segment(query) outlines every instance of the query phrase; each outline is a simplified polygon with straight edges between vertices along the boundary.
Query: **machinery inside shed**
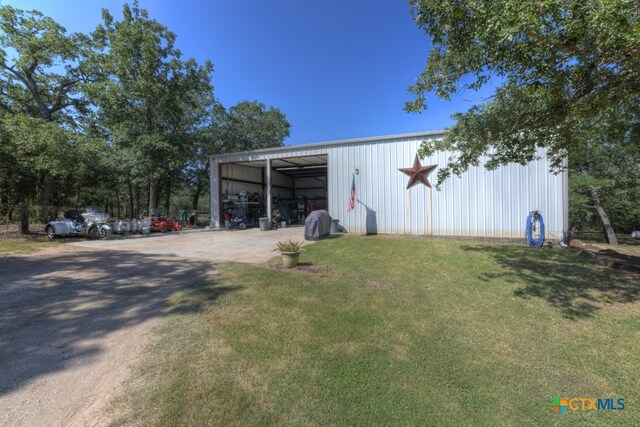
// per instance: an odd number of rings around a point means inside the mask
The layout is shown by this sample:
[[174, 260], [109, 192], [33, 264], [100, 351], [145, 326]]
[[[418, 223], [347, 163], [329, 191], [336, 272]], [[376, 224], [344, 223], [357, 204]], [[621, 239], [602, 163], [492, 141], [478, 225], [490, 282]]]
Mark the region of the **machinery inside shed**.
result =
[[327, 155], [308, 156], [228, 163], [220, 163], [219, 168], [219, 188], [221, 215], [225, 228], [242, 228], [259, 225], [259, 218], [268, 217], [273, 226], [296, 224], [303, 224], [307, 215], [314, 210], [327, 209]]

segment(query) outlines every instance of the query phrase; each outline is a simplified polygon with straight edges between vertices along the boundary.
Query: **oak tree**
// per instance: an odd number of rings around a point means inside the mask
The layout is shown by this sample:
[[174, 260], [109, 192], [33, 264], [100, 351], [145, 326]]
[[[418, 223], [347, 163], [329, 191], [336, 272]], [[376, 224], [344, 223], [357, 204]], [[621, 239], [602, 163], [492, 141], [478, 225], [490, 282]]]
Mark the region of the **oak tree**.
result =
[[[507, 0], [482, 1], [429, 0], [410, 0], [413, 19], [431, 38], [433, 45], [424, 70], [409, 89], [415, 97], [404, 108], [411, 112], [420, 112], [427, 108], [428, 97], [433, 93], [443, 99], [449, 99], [455, 94], [465, 90], [476, 90], [491, 82], [498, 85], [493, 96], [486, 101], [454, 116], [455, 122], [441, 140], [422, 143], [420, 154], [426, 156], [439, 149], [452, 153], [448, 163], [438, 170], [438, 185], [451, 174], [460, 174], [471, 166], [483, 163], [489, 170], [508, 163], [524, 164], [537, 157], [539, 148], [545, 149], [555, 172], [566, 166], [565, 159], [583, 150], [585, 142], [579, 138], [581, 128], [599, 123], [605, 127], [618, 111], [638, 118], [640, 87], [640, 43], [639, 6], [636, 0], [582, 1], [548, 0], [529, 1]], [[640, 142], [635, 139], [628, 142], [638, 148]], [[629, 126], [638, 126], [631, 120]]]
[[[85, 88], [90, 98], [96, 103], [101, 124], [107, 129], [115, 149], [122, 152], [120, 157], [126, 164], [128, 186], [135, 192], [138, 186], [146, 184], [149, 189], [149, 211], [157, 209], [160, 189], [164, 186], [166, 198], [170, 197], [172, 180], [182, 169], [185, 163], [193, 154], [194, 147], [191, 134], [204, 123], [208, 108], [213, 99], [210, 75], [214, 66], [207, 60], [202, 66], [193, 59], [182, 60], [180, 50], [175, 47], [176, 35], [163, 25], [150, 18], [147, 11], [139, 8], [136, 1], [132, 6], [124, 4], [122, 21], [116, 22], [107, 10], [103, 10], [103, 22], [92, 34], [96, 50], [88, 63], [97, 80]], [[140, 212], [132, 211], [134, 216]], [[132, 194], [131, 199], [137, 198]]]
[[69, 34], [61, 25], [37, 11], [22, 11], [9, 6], [0, 7], [0, 122], [2, 138], [2, 170], [0, 176], [3, 186], [3, 200], [16, 199], [21, 205], [21, 232], [28, 232], [28, 202], [39, 192], [42, 207], [41, 216], [44, 221], [53, 214], [47, 210], [55, 210], [54, 203], [56, 177], [63, 173], [71, 156], [70, 152], [78, 140], [73, 133], [78, 130], [78, 118], [89, 112], [87, 102], [81, 91], [81, 84], [86, 79], [80, 64], [88, 44], [88, 37], [79, 33]]

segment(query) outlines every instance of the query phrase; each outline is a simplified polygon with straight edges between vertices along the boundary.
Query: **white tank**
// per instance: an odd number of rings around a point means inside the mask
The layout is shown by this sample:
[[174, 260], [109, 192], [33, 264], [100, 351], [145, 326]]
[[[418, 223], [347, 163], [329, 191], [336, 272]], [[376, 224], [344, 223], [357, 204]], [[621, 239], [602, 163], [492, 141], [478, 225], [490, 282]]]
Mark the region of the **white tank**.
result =
[[142, 229], [141, 233], [145, 235], [150, 234], [151, 221], [149, 219], [145, 219], [141, 221], [142, 225]]

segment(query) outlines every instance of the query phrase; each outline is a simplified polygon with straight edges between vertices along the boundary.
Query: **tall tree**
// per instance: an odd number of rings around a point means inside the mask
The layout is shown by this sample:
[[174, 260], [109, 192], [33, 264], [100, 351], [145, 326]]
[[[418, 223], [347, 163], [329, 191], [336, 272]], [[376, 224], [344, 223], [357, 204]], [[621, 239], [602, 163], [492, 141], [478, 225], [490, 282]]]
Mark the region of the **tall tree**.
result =
[[626, 231], [631, 231], [640, 225], [640, 151], [637, 147], [636, 143], [640, 137], [640, 118], [627, 110], [610, 111], [611, 116], [605, 121], [585, 123], [576, 130], [576, 137], [580, 142], [580, 149], [573, 150], [569, 157], [570, 187], [570, 217], [574, 229], [591, 225], [592, 212], [596, 212], [602, 226], [605, 238], [610, 243], [616, 243], [617, 239], [614, 232], [614, 227]]
[[257, 101], [248, 101], [244, 100], [226, 110], [220, 105], [216, 105], [213, 111], [213, 132], [218, 144], [216, 152], [221, 153], [253, 150], [263, 148], [282, 146], [284, 140], [289, 136], [290, 124], [283, 113], [275, 107], [266, 108], [264, 104]]
[[636, 229], [640, 223], [640, 164], [640, 152], [622, 144], [609, 145], [596, 142], [588, 147], [586, 153], [579, 159], [572, 161], [570, 165], [570, 217], [573, 230], [588, 229], [599, 223], [602, 227], [606, 242], [618, 242], [614, 232], [614, 227], [620, 231], [629, 232]]
[[209, 176], [209, 167], [208, 156], [214, 154], [253, 150], [263, 148], [282, 146], [285, 139], [289, 136], [291, 126], [285, 115], [277, 108], [271, 106], [267, 108], [262, 102], [245, 100], [227, 109], [220, 103], [216, 103], [211, 110], [210, 125], [199, 132], [199, 143], [198, 154], [189, 164], [187, 171], [187, 179], [193, 189], [193, 208], [197, 209], [200, 196], [203, 190], [208, 188]]
[[54, 204], [55, 179], [61, 172], [60, 167], [68, 157], [68, 150], [74, 143], [73, 131], [78, 127], [77, 118], [88, 112], [87, 103], [79, 89], [84, 78], [79, 64], [86, 49], [88, 38], [80, 33], [68, 34], [64, 27], [37, 11], [28, 12], [5, 6], [0, 8], [0, 105], [3, 140], [3, 167], [13, 165], [10, 174], [6, 169], [2, 175], [11, 177], [2, 181], [15, 186], [14, 191], [2, 190], [6, 194], [11, 192], [22, 205], [21, 232], [28, 232], [27, 204], [39, 189], [41, 205], [47, 208]]
[[[454, 153], [447, 164], [438, 171], [438, 185], [452, 173], [460, 174], [470, 166], [479, 164], [483, 155], [488, 159], [484, 165], [490, 169], [512, 162], [524, 164], [536, 157], [538, 148], [545, 147], [555, 171], [560, 170], [567, 155], [581, 151], [583, 142], [577, 138], [581, 126], [607, 122], [616, 110], [637, 116], [640, 106], [636, 101], [640, 92], [640, 10], [636, 0], [583, 1], [543, 0], [534, 2], [510, 0], [460, 2], [455, 0], [410, 0], [414, 20], [431, 38], [434, 46], [429, 55], [425, 69], [410, 88], [416, 98], [405, 106], [406, 111], [418, 112], [425, 109], [427, 96], [432, 91], [441, 98], [448, 99], [455, 93], [467, 89], [476, 90], [491, 81], [500, 83], [493, 98], [453, 117], [457, 121], [440, 141], [423, 143], [420, 152], [424, 156], [438, 150], [447, 150]], [[631, 144], [639, 145], [638, 139]]]
[[98, 80], [85, 88], [90, 97], [99, 107], [99, 116], [103, 125], [109, 130], [111, 140], [117, 150], [123, 151], [121, 158], [127, 162], [129, 187], [135, 187], [146, 181], [149, 189], [149, 210], [157, 209], [161, 185], [167, 183], [193, 153], [194, 147], [190, 136], [206, 117], [207, 107], [212, 101], [212, 87], [209, 79], [214, 66], [207, 60], [203, 66], [192, 59], [182, 61], [180, 52], [175, 46], [176, 36], [166, 27], [149, 17], [147, 10], [140, 9], [135, 1], [132, 6], [123, 5], [123, 20], [117, 23], [107, 10], [103, 10], [103, 23], [94, 31], [95, 53], [89, 63]]

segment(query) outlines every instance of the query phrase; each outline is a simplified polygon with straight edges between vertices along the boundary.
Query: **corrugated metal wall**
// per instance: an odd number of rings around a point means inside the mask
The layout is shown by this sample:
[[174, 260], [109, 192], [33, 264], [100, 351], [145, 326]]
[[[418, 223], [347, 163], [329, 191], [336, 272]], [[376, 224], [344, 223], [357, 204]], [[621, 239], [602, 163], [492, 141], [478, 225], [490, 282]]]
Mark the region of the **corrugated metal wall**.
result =
[[[251, 167], [242, 165], [230, 164], [220, 165], [222, 174], [222, 184], [221, 189], [222, 193], [235, 194], [241, 191], [248, 191], [254, 193], [263, 193], [263, 187], [261, 183], [263, 179], [261, 167]], [[272, 171], [272, 182], [273, 186], [272, 191], [274, 197], [291, 197], [291, 191], [283, 187], [292, 187], [292, 180], [285, 175], [276, 171]], [[257, 184], [252, 184], [245, 182], [233, 181], [235, 180], [255, 182]]]
[[[565, 204], [563, 197], [563, 181], [565, 174], [549, 174], [549, 163], [542, 151], [538, 152], [542, 158], [525, 166], [509, 165], [490, 172], [481, 166], [472, 168], [460, 177], [452, 176], [443, 183], [440, 191], [419, 184], [407, 190], [408, 177], [397, 169], [412, 167], [418, 147], [425, 137], [398, 137], [358, 143], [325, 144], [317, 149], [288, 147], [282, 152], [258, 153], [246, 153], [221, 159], [222, 163], [328, 154], [328, 208], [331, 216], [338, 219], [349, 232], [360, 233], [373, 232], [391, 234], [509, 238], [524, 238], [525, 219], [531, 210], [538, 209], [544, 216], [548, 239], [562, 239]], [[347, 213], [352, 174], [356, 168], [360, 173], [355, 176], [358, 202], [354, 211]], [[450, 154], [441, 152], [429, 158], [421, 159], [423, 165], [445, 165]], [[435, 187], [437, 168], [428, 177]]]
[[[359, 233], [373, 232], [395, 234], [513, 238], [524, 237], [525, 219], [532, 209], [540, 209], [545, 219], [547, 234], [550, 238], [562, 238], [563, 210], [562, 175], [549, 174], [549, 163], [545, 157], [526, 166], [510, 165], [489, 172], [481, 166], [472, 168], [460, 177], [452, 176], [445, 181], [439, 191], [435, 190], [437, 168], [430, 174], [429, 179], [434, 188], [430, 189], [422, 184], [406, 189], [409, 177], [397, 169], [412, 167], [421, 139], [400, 139], [376, 143], [342, 146], [329, 149], [329, 208], [331, 217], [338, 218], [347, 230]], [[359, 175], [355, 176], [358, 202], [354, 211], [347, 213], [349, 191], [354, 169], [359, 169]], [[442, 152], [421, 160], [422, 165], [445, 165], [450, 154]]]

